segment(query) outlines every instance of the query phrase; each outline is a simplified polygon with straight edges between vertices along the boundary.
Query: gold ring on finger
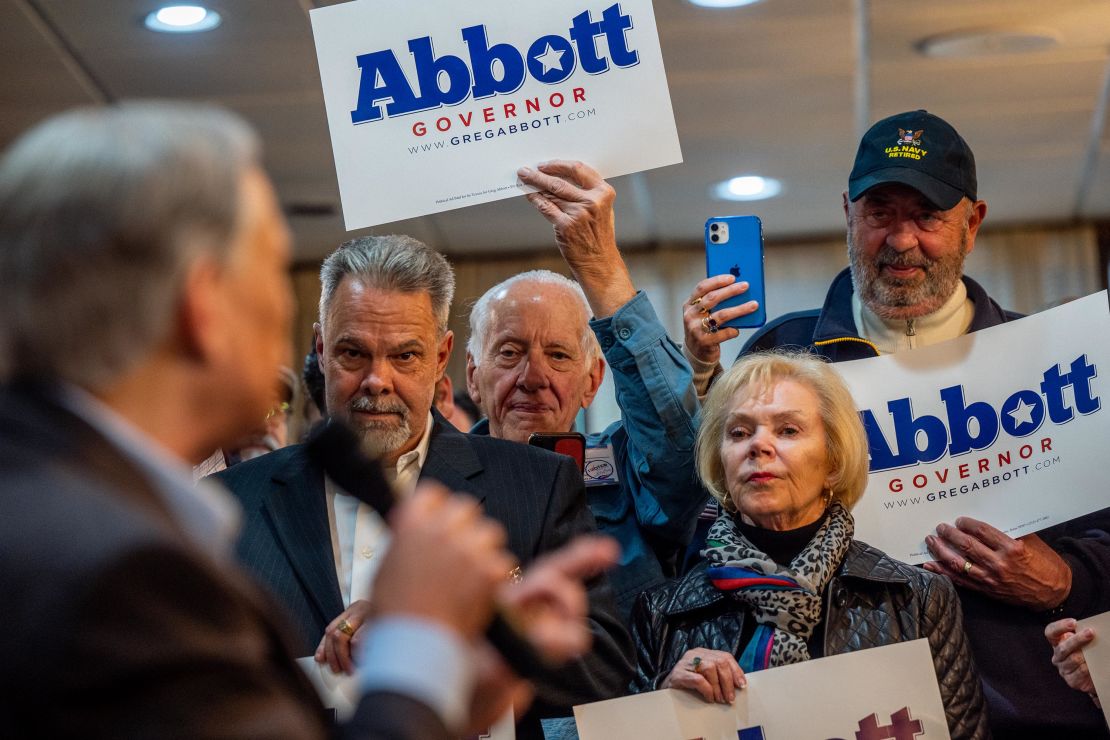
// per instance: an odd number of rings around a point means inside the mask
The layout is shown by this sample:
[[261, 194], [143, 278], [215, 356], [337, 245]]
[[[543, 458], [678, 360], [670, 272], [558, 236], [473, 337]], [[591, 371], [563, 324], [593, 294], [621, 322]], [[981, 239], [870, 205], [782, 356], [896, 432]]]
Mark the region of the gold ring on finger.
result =
[[342, 633], [352, 638], [355, 632], [355, 628], [344, 618], [337, 626], [337, 630]]
[[969, 560], [965, 560], [964, 565], [963, 563], [962, 570], [964, 575], [969, 575], [972, 569], [973, 565]]
[[700, 295], [699, 297], [692, 299], [689, 303], [690, 306], [698, 306], [703, 298]]

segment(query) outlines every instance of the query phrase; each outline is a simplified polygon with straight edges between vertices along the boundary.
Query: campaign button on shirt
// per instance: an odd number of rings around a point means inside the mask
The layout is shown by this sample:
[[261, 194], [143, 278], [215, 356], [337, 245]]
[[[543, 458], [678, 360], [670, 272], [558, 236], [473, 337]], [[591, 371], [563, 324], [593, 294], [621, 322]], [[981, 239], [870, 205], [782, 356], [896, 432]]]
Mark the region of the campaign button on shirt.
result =
[[608, 445], [601, 447], [587, 448], [585, 455], [585, 463], [583, 472], [584, 482], [587, 487], [593, 486], [618, 484], [619, 480], [615, 463], [612, 446]]

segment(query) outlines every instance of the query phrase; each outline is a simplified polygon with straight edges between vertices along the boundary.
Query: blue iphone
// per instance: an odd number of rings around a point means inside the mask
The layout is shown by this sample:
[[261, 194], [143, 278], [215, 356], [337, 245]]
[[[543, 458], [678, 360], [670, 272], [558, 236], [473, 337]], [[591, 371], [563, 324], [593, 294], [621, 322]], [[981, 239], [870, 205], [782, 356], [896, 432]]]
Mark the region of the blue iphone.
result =
[[716, 306], [714, 310], [744, 304], [751, 300], [757, 301], [759, 306], [756, 312], [727, 322], [721, 325], [740, 329], [759, 327], [766, 323], [763, 262], [764, 258], [762, 224], [758, 217], [750, 215], [738, 216], [712, 217], [707, 220], [705, 226], [705, 241], [707, 277], [729, 273], [737, 277], [737, 282], [744, 281], [749, 283], [749, 289], [741, 295], [724, 301]]

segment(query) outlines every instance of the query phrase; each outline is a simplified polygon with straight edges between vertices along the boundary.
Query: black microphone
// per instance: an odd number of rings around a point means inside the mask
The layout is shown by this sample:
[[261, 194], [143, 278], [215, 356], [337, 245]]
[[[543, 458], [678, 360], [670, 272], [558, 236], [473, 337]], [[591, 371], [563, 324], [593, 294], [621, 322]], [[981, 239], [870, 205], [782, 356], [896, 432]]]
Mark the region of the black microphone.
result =
[[[322, 468], [328, 477], [349, 494], [372, 507], [388, 524], [388, 516], [395, 503], [391, 487], [386, 480], [379, 463], [363, 454], [358, 436], [338, 420], [330, 419], [315, 430], [306, 442], [306, 450], [310, 459]], [[535, 679], [549, 674], [552, 668], [526, 638], [517, 631], [500, 611], [496, 611], [486, 632], [486, 638], [518, 676], [528, 679]]]

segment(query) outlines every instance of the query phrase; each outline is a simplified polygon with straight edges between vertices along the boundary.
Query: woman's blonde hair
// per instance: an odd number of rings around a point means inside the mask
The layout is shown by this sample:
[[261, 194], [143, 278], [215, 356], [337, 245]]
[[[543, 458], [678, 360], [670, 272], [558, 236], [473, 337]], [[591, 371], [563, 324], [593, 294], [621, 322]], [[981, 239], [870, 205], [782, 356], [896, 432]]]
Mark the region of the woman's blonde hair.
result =
[[747, 398], [769, 389], [782, 380], [793, 380], [812, 390], [819, 399], [819, 415], [824, 426], [831, 477], [832, 496], [850, 510], [862, 496], [867, 484], [869, 462], [867, 437], [852, 396], [841, 377], [827, 361], [813, 353], [784, 350], [775, 350], [745, 356], [715, 381], [704, 402], [696, 449], [696, 462], [699, 475], [711, 494], [729, 511], [736, 511], [727, 489], [721, 451], [725, 424], [738, 394]]

